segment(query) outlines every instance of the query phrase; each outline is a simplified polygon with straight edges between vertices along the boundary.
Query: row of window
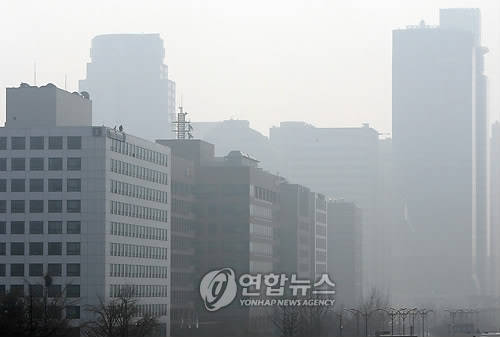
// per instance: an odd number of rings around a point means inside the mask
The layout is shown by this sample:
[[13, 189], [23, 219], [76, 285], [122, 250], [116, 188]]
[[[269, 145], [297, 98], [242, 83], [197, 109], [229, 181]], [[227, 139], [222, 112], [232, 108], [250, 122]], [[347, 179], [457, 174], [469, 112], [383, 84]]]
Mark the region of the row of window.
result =
[[129, 176], [140, 179], [152, 182], [168, 185], [168, 174], [158, 171], [146, 168], [136, 165], [125, 162], [119, 160], [111, 159], [111, 172]]
[[[29, 139], [29, 150], [45, 150], [46, 137], [42, 136], [30, 136]], [[10, 149], [15, 150], [25, 150], [27, 147], [26, 137], [18, 136], [10, 137]], [[78, 150], [82, 148], [82, 136], [67, 136], [66, 139], [66, 148], [70, 150]], [[63, 136], [48, 136], [48, 150], [58, 150], [63, 149]], [[7, 150], [8, 146], [8, 137], [0, 137], [0, 150]]]
[[[66, 179], [66, 189], [63, 188], [63, 179], [55, 178], [47, 179], [47, 183], [45, 188], [44, 179], [40, 179], [10, 179], [10, 186], [9, 191], [12, 192], [43, 192], [46, 190], [49, 192], [63, 192], [64, 189], [67, 192], [81, 192], [81, 178], [70, 178]], [[0, 179], [0, 192], [7, 192], [8, 179]]]
[[[29, 200], [29, 202], [24, 200], [10, 200], [10, 213], [26, 213], [26, 205], [29, 204], [29, 213], [43, 213], [45, 210], [45, 200]], [[63, 213], [63, 200], [47, 200], [46, 204], [46, 208], [49, 213]], [[66, 213], [81, 213], [81, 200], [66, 200]], [[7, 213], [7, 200], [0, 200], [0, 213]]]
[[172, 201], [172, 210], [171, 208], [172, 213], [176, 213], [186, 215], [192, 212], [193, 212], [193, 203], [189, 201], [173, 198]]
[[111, 180], [110, 192], [113, 193], [140, 199], [162, 203], [168, 203], [168, 194], [167, 192], [138, 185], [123, 182], [119, 181]]
[[255, 255], [262, 256], [268, 256], [272, 257], [273, 255], [273, 251], [272, 246], [273, 245], [264, 243], [256, 242], [251, 242], [250, 241], [249, 246], [250, 253]]
[[110, 297], [120, 297], [125, 293], [132, 297], [167, 297], [168, 293], [167, 286], [161, 285], [139, 285], [133, 284], [135, 285], [110, 285]]
[[[47, 229], [45, 231], [44, 221], [30, 221], [28, 234], [63, 234], [63, 221], [48, 221], [47, 225]], [[10, 229], [9, 234], [27, 234], [26, 226], [24, 221], [11, 221], [9, 227]], [[81, 221], [67, 221], [65, 234], [80, 234], [81, 230]], [[0, 234], [7, 234], [7, 223], [4, 221], [0, 221]]]
[[168, 155], [155, 151], [144, 148], [137, 145], [115, 139], [111, 139], [111, 145], [110, 149], [115, 152], [123, 154], [146, 161], [154, 163], [159, 165], [168, 166]]
[[167, 248], [159, 247], [155, 247], [140, 245], [129, 244], [117, 243], [111, 243], [110, 248], [110, 256], [120, 256], [141, 258], [152, 259], [156, 259], [167, 260], [168, 252]]
[[[15, 158], [10, 158], [10, 171], [26, 171], [26, 163], [28, 158], [29, 168], [30, 171], [43, 171], [46, 169], [45, 162], [45, 158], [40, 157], [32, 158], [17, 157]], [[63, 171], [63, 157], [54, 157], [52, 158], [47, 158], [47, 167], [48, 171]], [[67, 157], [66, 160], [66, 169], [69, 171], [81, 171], [81, 157]], [[7, 171], [7, 158], [0, 158], [0, 171]]]
[[[8, 274], [7, 271], [6, 264], [0, 264], [0, 276], [4, 277], [8, 275], [15, 277], [34, 276], [32, 277], [40, 276], [44, 276], [44, 264], [40, 263], [33, 263], [28, 265], [22, 264], [10, 264], [9, 267], [10, 270]], [[80, 277], [80, 264], [74, 263], [72, 264], [66, 264], [66, 276], [71, 277]], [[47, 266], [47, 274], [51, 276], [62, 276], [62, 264], [50, 264], [50, 262]], [[28, 275], [26, 275], [26, 267], [28, 267]]]
[[110, 276], [113, 277], [139, 278], [158, 278], [167, 279], [168, 277], [167, 267], [160, 266], [142, 265], [120, 264], [110, 264]]
[[[10, 256], [24, 256], [26, 253], [26, 247], [28, 247], [28, 254], [32, 256], [40, 256], [44, 255], [44, 250], [45, 242], [29, 242], [27, 246], [24, 242], [10, 242]], [[58, 256], [62, 255], [63, 251], [63, 242], [47, 242], [47, 248], [46, 253], [50, 256]], [[66, 255], [71, 256], [80, 255], [81, 247], [80, 242], [66, 242]], [[0, 255], [6, 256], [7, 251], [7, 243], [3, 242], [0, 242]]]
[[254, 195], [256, 199], [262, 200], [270, 202], [276, 202], [277, 200], [277, 193], [273, 191], [261, 187], [255, 186], [254, 187]]
[[166, 241], [168, 238], [167, 233], [167, 229], [164, 229], [147, 226], [116, 222], [111, 222], [111, 234], [113, 235], [131, 237], [153, 240], [159, 240]]
[[186, 233], [194, 232], [195, 230], [195, 225], [193, 221], [194, 220], [184, 218], [182, 217], [177, 217], [172, 215], [171, 224], [172, 222], [172, 231]]
[[124, 216], [144, 219], [164, 222], [168, 222], [168, 211], [144, 206], [142, 206], [126, 203], [115, 201], [111, 201], [111, 214], [119, 215]]
[[250, 234], [253, 235], [263, 238], [267, 239], [272, 240], [273, 236], [273, 228], [270, 226], [262, 225], [260, 224], [250, 223]]
[[[136, 317], [143, 317], [147, 315], [149, 316], [156, 317], [164, 316], [168, 315], [168, 305], [166, 304], [138, 304], [137, 306]], [[159, 335], [163, 335], [165, 334], [161, 334]]]

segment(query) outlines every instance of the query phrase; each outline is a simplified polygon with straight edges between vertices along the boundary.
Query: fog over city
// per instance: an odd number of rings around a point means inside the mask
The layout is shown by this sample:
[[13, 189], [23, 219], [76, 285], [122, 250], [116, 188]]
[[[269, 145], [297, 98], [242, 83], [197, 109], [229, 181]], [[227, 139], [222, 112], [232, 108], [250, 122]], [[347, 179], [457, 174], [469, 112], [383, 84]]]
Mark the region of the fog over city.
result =
[[49, 337], [258, 336], [302, 337], [353, 336], [500, 336], [500, 50], [500, 1], [496, 0], [330, 0], [258, 0], [84, 1], [0, 1], [0, 326], [0, 335]]

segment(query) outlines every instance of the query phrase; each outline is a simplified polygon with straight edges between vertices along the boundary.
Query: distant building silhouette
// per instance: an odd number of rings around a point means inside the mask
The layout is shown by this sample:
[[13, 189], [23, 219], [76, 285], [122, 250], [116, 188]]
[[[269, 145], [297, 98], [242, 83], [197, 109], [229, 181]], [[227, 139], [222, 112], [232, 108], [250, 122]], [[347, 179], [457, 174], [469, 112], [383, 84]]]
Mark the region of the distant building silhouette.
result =
[[171, 134], [171, 126], [170, 122], [175, 112], [175, 83], [168, 78], [168, 67], [164, 62], [165, 52], [163, 42], [159, 34], [110, 34], [97, 36], [92, 40], [91, 55], [91, 62], [87, 64], [87, 78], [80, 81], [80, 91], [88, 91], [93, 102], [94, 120], [94, 125], [122, 125], [126, 131], [147, 139], [168, 138]]
[[401, 217], [405, 221], [406, 240], [401, 239], [397, 256], [405, 273], [399, 273], [399, 279], [395, 281], [394, 292], [406, 298], [447, 302], [486, 294], [487, 236], [489, 221], [487, 215], [487, 135], [486, 78], [483, 74], [484, 53], [487, 49], [480, 47], [480, 13], [478, 9], [445, 9], [440, 12], [441, 26], [435, 27], [428, 26], [423, 22], [419, 25], [393, 31], [393, 151], [398, 193], [401, 201]]

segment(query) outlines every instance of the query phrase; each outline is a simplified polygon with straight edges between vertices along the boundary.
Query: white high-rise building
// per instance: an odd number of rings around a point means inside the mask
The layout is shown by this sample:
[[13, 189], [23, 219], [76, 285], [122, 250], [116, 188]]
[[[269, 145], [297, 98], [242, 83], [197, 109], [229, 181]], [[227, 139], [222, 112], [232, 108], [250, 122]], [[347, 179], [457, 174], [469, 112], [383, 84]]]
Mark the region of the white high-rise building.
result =
[[162, 335], [169, 335], [170, 285], [170, 148], [110, 128], [91, 126], [91, 103], [86, 94], [69, 93], [49, 84], [43, 87], [31, 87], [27, 85], [7, 89], [7, 123], [0, 131], [0, 287], [1, 292], [23, 289], [25, 293], [44, 292], [43, 277], [48, 274], [52, 277], [52, 284], [47, 290], [50, 297], [62, 292], [73, 304], [65, 313], [75, 319], [86, 320], [90, 317], [84, 308], [98, 303], [98, 298], [113, 299], [126, 287], [137, 299], [139, 314], [148, 313], [157, 317], [161, 325]]

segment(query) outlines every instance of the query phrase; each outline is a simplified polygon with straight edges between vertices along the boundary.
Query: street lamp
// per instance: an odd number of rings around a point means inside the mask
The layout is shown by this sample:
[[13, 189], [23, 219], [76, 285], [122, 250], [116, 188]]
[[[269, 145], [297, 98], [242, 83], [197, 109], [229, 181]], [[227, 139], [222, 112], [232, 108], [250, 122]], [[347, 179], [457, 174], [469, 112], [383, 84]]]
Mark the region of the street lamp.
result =
[[389, 308], [385, 309], [383, 308], [378, 309], [382, 311], [383, 311], [388, 314], [391, 318], [391, 334], [393, 337], [394, 333], [394, 319], [398, 314], [398, 310], [393, 308]]
[[429, 313], [433, 313], [435, 312], [431, 309], [423, 309], [417, 312], [421, 315], [422, 327], [422, 337], [425, 337], [425, 321], [426, 317]]
[[[351, 313], [355, 313], [357, 317], [362, 316], [364, 317], [365, 321], [365, 337], [368, 337], [368, 321], [370, 316], [377, 311], [382, 310], [384, 309], [377, 308], [370, 311], [369, 310], [361, 311], [357, 309], [352, 308], [352, 309], [347, 310], [351, 312]], [[359, 337], [359, 325], [358, 323], [357, 334]], [[359, 324], [359, 319], [358, 322]]]

